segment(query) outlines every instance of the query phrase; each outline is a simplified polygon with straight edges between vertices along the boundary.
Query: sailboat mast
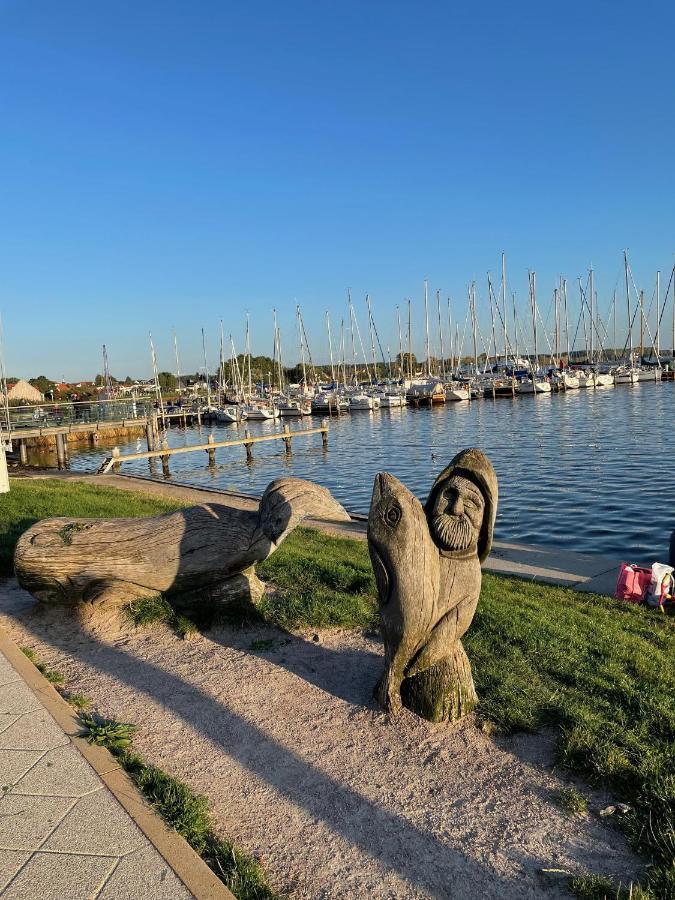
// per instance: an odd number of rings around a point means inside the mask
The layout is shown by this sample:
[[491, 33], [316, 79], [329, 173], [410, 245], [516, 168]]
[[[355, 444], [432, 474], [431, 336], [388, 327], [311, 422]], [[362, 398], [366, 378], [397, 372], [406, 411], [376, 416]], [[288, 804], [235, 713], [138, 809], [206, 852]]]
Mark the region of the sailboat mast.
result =
[[399, 374], [399, 378], [403, 380], [403, 364], [402, 341], [401, 323], [400, 314], [400, 308], [398, 304], [396, 307], [397, 321], [398, 333], [399, 355], [398, 362]]
[[412, 381], [413, 376], [412, 369], [412, 329], [411, 306], [411, 300], [409, 298], [408, 300], [408, 362], [409, 377]]
[[247, 312], [246, 317], [246, 352], [247, 356], [248, 378], [249, 401], [252, 396], [252, 382], [251, 363], [250, 340], [250, 334], [249, 315]]
[[473, 347], [474, 355], [474, 373], [476, 377], [479, 375], [478, 368], [477, 331], [475, 296], [475, 282], [473, 282], [470, 288], [469, 295], [470, 306], [472, 321]]
[[633, 368], [633, 345], [632, 326], [630, 310], [630, 298], [628, 272], [627, 250], [624, 250], [624, 270], [625, 276], [626, 298], [627, 305], [628, 325], [629, 353], [629, 366]]
[[444, 351], [443, 332], [441, 310], [441, 305], [440, 290], [438, 290], [436, 295], [437, 299], [438, 322], [440, 347], [441, 365], [441, 370], [442, 378], [446, 379], [445, 358]]
[[506, 302], [506, 294], [507, 290], [505, 260], [505, 253], [502, 251], [501, 258], [501, 280], [502, 308], [503, 316], [502, 321], [503, 327], [504, 347], [505, 367], [508, 361], [508, 340], [507, 325]]
[[426, 360], [425, 364], [426, 368], [426, 376], [428, 379], [431, 375], [430, 358], [429, 329], [428, 308], [428, 282], [426, 278], [424, 281], [424, 295], [425, 317], [425, 327], [426, 331], [425, 344], [425, 348]]
[[535, 366], [533, 376], [533, 382], [536, 381], [536, 375], [539, 369], [538, 348], [538, 338], [537, 319], [536, 315], [537, 311], [536, 302], [536, 272], [530, 272], [530, 299], [532, 312], [533, 332]]
[[207, 363], [204, 328], [201, 329], [202, 338], [203, 352], [204, 368], [207, 387], [207, 405], [210, 409], [211, 403], [210, 377]]
[[555, 345], [555, 364], [557, 368], [560, 368], [560, 355], [559, 351], [560, 337], [560, 300], [557, 286], [554, 290], [555, 324], [555, 337], [554, 341]]
[[331, 373], [331, 380], [333, 384], [337, 384], [335, 373], [333, 350], [331, 331], [329, 312], [326, 310], [327, 337], [328, 336]]
[[173, 335], [174, 347], [176, 364], [177, 374], [177, 385], [178, 393], [181, 394], [182, 392], [181, 379], [180, 365], [179, 354], [176, 333], [174, 329]]
[[594, 312], [594, 274], [592, 265], [589, 272], [590, 307], [590, 361], [592, 365], [594, 362], [594, 325], [595, 321]]
[[448, 295], [447, 301], [448, 313], [448, 329], [450, 357], [450, 371], [451, 377], [454, 373], [455, 366], [454, 363], [454, 354], [453, 335], [452, 322], [451, 299]]
[[[491, 318], [492, 339], [492, 343], [494, 347], [495, 365], [497, 365], [497, 346], [496, 339], [495, 316], [495, 309], [494, 311], [495, 302], [490, 273], [488, 273], [487, 276]], [[489, 360], [489, 351], [486, 361], [486, 368]]]
[[567, 293], [567, 281], [563, 277], [562, 281], [562, 285], [564, 308], [565, 322], [566, 344], [567, 367], [569, 368], [570, 362], [570, 350], [569, 327], [568, 302]]
[[348, 301], [350, 324], [353, 370], [353, 378], [354, 384], [358, 383], [355, 342], [354, 337], [354, 318], [352, 306], [351, 294], [348, 290]]
[[307, 386], [306, 368], [303, 334], [300, 309], [299, 304], [296, 307], [296, 314], [300, 348], [303, 380], [303, 391]]
[[656, 332], [656, 346], [657, 366], [660, 365], [660, 287], [660, 270], [657, 270], [656, 279], [656, 311], [657, 315]]
[[368, 292], [366, 295], [366, 303], [368, 311], [369, 328], [371, 343], [371, 353], [373, 364], [374, 381], [377, 382], [377, 368], [375, 346], [375, 340], [373, 330], [373, 325], [374, 325], [371, 306]]

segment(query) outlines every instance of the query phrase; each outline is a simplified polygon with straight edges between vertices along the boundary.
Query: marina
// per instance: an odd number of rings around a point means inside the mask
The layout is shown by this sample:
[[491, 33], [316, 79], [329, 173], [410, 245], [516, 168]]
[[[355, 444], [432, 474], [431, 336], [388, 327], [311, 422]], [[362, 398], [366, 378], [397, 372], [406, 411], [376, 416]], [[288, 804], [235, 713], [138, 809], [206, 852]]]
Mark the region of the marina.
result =
[[[502, 485], [496, 536], [503, 539], [621, 557], [630, 548], [631, 555], [656, 559], [664, 554], [664, 500], [675, 492], [675, 468], [672, 462], [672, 423], [675, 419], [675, 393], [672, 382], [642, 382], [615, 388], [583, 390], [465, 403], [449, 403], [422, 408], [387, 408], [335, 417], [330, 420], [330, 445], [327, 451], [317, 444], [294, 445], [292, 457], [277, 440], [256, 452], [254, 460], [247, 465], [241, 452], [218, 451], [214, 467], [190, 453], [175, 457], [170, 466], [173, 482], [260, 494], [269, 481], [283, 473], [312, 479], [326, 486], [351, 511], [364, 513], [368, 509], [374, 474], [383, 468], [408, 482], [419, 497], [427, 496], [430, 458], [440, 466], [461, 446], [483, 446], [491, 454]], [[253, 435], [272, 435], [282, 430], [277, 420], [185, 428], [173, 426], [164, 433], [169, 448], [203, 444], [209, 432], [217, 440], [243, 439], [246, 428]], [[69, 462], [73, 470], [95, 472], [110, 451], [102, 439], [98, 446], [73, 449]], [[124, 472], [163, 479], [161, 464], [144, 459], [124, 464]], [[121, 454], [145, 451], [146, 440], [140, 437], [118, 445]], [[52, 453], [35, 458], [41, 465], [54, 464]], [[302, 421], [290, 427], [304, 428]]]

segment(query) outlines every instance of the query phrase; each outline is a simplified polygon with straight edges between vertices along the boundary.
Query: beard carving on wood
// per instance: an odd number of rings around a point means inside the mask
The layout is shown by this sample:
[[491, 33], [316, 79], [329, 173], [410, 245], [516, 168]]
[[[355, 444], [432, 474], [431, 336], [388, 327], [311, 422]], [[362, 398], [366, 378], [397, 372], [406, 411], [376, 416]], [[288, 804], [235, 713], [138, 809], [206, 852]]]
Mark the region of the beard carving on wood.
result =
[[378, 588], [381, 625], [385, 647], [385, 670], [376, 688], [376, 698], [387, 711], [397, 713], [402, 704], [431, 721], [454, 721], [469, 712], [477, 702], [470, 666], [460, 640], [473, 619], [481, 587], [481, 563], [489, 554], [497, 505], [497, 479], [490, 461], [480, 450], [472, 449], [460, 452], [436, 480], [424, 507], [397, 478], [385, 472], [376, 476], [368, 527], [368, 542]]
[[429, 525], [433, 537], [438, 546], [447, 551], [466, 551], [473, 547], [477, 548], [484, 513], [485, 503], [480, 490], [470, 479], [460, 475], [452, 475], [448, 480], [447, 485], [438, 491], [432, 507], [432, 513]]

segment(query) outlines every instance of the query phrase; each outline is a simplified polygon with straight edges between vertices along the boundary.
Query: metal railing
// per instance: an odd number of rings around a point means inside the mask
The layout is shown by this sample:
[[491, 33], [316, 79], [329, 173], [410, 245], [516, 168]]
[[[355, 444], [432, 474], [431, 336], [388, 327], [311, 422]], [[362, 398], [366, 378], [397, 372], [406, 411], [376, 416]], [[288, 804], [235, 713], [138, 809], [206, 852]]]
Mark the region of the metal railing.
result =
[[98, 401], [48, 402], [35, 405], [9, 406], [9, 425], [12, 432], [22, 429], [31, 429], [47, 427], [60, 427], [75, 424], [95, 424], [101, 422], [112, 422], [144, 418], [150, 413], [155, 411], [153, 400], [147, 399], [124, 398], [120, 399]]

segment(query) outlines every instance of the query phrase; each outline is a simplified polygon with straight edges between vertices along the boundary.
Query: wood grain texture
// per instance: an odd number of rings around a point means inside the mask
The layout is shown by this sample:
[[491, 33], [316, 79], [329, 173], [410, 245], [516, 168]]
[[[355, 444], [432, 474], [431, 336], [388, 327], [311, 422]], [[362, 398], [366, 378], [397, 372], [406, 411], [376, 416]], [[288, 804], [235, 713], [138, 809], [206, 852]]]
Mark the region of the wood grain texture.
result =
[[491, 464], [482, 452], [472, 448], [457, 455], [435, 482], [425, 507], [397, 478], [385, 472], [376, 475], [368, 523], [368, 544], [378, 590], [380, 618], [385, 650], [385, 669], [375, 688], [375, 696], [384, 709], [396, 715], [403, 705], [430, 721], [456, 721], [474, 709], [478, 701], [469, 662], [460, 640], [473, 620], [481, 588], [481, 562], [489, 553], [497, 504], [497, 479]]
[[333, 521], [349, 521], [349, 515], [326, 489], [303, 479], [283, 478], [269, 483], [257, 510], [241, 510], [222, 504], [208, 503], [149, 518], [91, 519], [52, 518], [35, 524], [22, 535], [15, 550], [15, 569], [20, 585], [42, 601], [101, 607], [119, 606], [137, 598], [154, 594], [183, 595], [206, 590], [232, 596], [245, 589], [256, 591], [255, 565], [268, 557], [303, 519], [308, 517]]

